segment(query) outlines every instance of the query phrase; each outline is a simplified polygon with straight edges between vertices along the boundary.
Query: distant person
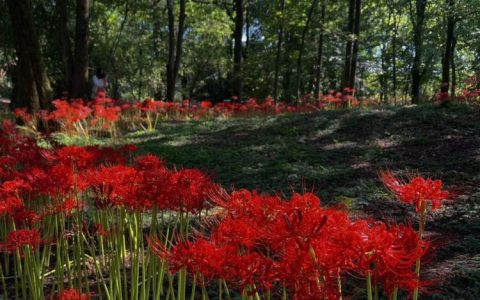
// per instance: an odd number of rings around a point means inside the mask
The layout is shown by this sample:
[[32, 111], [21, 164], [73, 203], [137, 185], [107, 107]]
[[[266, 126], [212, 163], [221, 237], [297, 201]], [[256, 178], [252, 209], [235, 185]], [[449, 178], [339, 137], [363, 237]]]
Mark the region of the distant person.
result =
[[92, 99], [97, 95], [97, 93], [102, 91], [106, 93], [106, 89], [108, 85], [107, 76], [105, 72], [102, 68], [97, 68], [96, 72], [92, 79], [93, 82]]

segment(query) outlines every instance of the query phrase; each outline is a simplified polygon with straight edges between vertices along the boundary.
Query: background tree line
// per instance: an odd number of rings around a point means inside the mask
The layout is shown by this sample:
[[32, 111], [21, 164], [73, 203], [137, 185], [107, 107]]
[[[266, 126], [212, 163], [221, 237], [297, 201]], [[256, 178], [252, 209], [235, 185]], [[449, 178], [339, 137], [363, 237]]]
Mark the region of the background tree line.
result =
[[142, 99], [148, 96], [170, 100], [187, 98], [218, 100], [251, 97], [263, 98], [270, 95], [277, 99], [293, 102], [307, 94], [314, 95], [352, 87], [361, 98], [374, 97], [386, 102], [416, 103], [429, 98], [437, 92], [455, 94], [467, 78], [480, 73], [480, 0], [207, 0], [0, 0], [0, 67], [8, 72], [0, 80], [0, 95], [12, 97], [15, 106], [28, 106], [34, 110], [47, 107], [54, 96], [88, 97], [90, 93], [90, 79], [97, 67], [104, 67], [109, 77], [109, 93], [112, 97], [126, 99]]

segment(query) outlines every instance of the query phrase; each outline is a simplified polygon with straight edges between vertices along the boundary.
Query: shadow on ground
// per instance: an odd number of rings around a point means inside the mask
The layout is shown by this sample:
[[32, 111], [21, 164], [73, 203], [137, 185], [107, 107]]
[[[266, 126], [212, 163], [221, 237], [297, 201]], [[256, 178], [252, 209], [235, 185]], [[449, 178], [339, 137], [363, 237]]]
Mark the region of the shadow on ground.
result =
[[477, 107], [455, 106], [447, 108], [432, 106], [422, 106], [379, 110], [331, 111], [305, 115], [289, 115], [273, 117], [161, 124], [155, 133], [138, 134], [127, 137], [126, 142], [136, 142], [143, 151], [151, 152], [178, 166], [186, 168], [200, 168], [210, 173], [217, 181], [227, 187], [255, 189], [265, 192], [280, 192], [288, 194], [292, 191], [313, 190], [322, 197], [323, 201], [330, 204], [341, 202], [356, 214], [373, 216], [399, 222], [416, 222], [414, 212], [393, 200], [386, 192], [378, 178], [378, 171], [388, 168], [405, 175], [418, 172], [424, 176], [443, 179], [448, 188], [456, 192], [457, 198], [442, 210], [431, 215], [428, 230], [434, 241], [442, 246], [436, 252], [436, 258], [428, 270], [431, 278], [446, 282], [440, 285], [439, 295], [426, 295], [423, 299], [480, 299], [480, 172], [480, 114]]

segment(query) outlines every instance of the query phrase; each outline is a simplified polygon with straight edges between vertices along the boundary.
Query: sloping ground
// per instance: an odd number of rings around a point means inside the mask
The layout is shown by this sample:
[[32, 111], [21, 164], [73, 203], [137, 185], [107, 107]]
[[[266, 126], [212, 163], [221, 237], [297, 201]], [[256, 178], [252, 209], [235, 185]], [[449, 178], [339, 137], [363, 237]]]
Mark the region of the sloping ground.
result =
[[428, 295], [422, 299], [480, 299], [480, 112], [477, 107], [455, 106], [447, 108], [431, 106], [377, 110], [331, 111], [305, 115], [291, 115], [265, 118], [224, 120], [200, 123], [196, 122], [168, 123], [161, 125], [157, 131], [152, 133], [135, 133], [126, 137], [126, 141], [138, 143], [142, 150], [155, 153], [170, 162], [182, 167], [197, 167], [211, 173], [217, 181], [228, 187], [256, 189], [266, 192], [278, 192], [289, 193], [293, 190], [314, 190], [328, 204], [342, 203], [355, 214], [369, 215], [389, 221], [416, 223], [414, 210], [398, 203], [386, 192], [378, 178], [378, 171], [387, 168], [404, 175], [418, 172], [422, 175], [442, 179], [448, 188], [457, 194], [455, 201], [429, 216], [428, 233], [438, 247], [431, 262], [425, 269], [431, 279], [436, 281], [434, 294]]

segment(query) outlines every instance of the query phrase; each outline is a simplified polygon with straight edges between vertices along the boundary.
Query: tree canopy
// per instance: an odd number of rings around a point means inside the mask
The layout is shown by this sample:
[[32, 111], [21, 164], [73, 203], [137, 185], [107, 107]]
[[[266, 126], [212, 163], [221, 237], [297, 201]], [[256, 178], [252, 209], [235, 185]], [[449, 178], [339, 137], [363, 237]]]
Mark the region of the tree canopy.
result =
[[[244, 0], [71, 0], [46, 1], [28, 0], [21, 5], [12, 0], [0, 1], [0, 67], [6, 72], [0, 82], [0, 95], [13, 98], [18, 107], [28, 102], [31, 108], [44, 106], [42, 98], [68, 97], [88, 97], [90, 93], [90, 79], [99, 67], [105, 69], [110, 85], [108, 91], [112, 97], [132, 100], [150, 97], [169, 100], [191, 99], [196, 100], [220, 100], [252, 97], [263, 98], [270, 96], [291, 102], [304, 96], [352, 87], [360, 98], [375, 98], [385, 102], [407, 103], [427, 100], [440, 91], [455, 94], [467, 79], [480, 72], [480, 0], [373, 0], [369, 1], [353, 0], [332, 1], [324, 0], [272, 0], [266, 1]], [[36, 82], [40, 89], [32, 90], [30, 82]]]

